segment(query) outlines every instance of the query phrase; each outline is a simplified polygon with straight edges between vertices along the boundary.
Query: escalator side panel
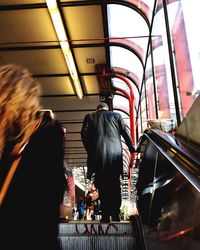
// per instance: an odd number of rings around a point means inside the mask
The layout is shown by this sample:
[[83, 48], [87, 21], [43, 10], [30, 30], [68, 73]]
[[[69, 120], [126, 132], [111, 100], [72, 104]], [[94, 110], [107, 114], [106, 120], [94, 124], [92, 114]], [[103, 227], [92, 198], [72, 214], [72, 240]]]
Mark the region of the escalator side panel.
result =
[[[200, 194], [196, 188], [180, 173], [168, 159], [155, 148], [148, 142], [139, 165], [139, 173], [137, 186], [138, 194], [137, 204], [139, 213], [140, 214], [143, 226], [148, 250], [195, 250], [200, 249]], [[155, 169], [153, 169], [153, 164], [148, 164], [154, 162], [155, 164]], [[147, 152], [149, 149], [152, 153]]]

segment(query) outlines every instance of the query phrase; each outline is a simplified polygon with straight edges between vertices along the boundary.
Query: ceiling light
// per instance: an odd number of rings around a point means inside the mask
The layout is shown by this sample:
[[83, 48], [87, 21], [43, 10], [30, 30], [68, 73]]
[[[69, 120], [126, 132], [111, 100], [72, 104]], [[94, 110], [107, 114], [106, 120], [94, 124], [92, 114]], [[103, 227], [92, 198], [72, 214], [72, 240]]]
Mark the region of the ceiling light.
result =
[[75, 64], [70, 48], [65, 30], [61, 17], [57, 4], [56, 0], [46, 0], [46, 3], [53, 22], [61, 48], [63, 53], [71, 76], [73, 80], [76, 91], [77, 94], [80, 99], [83, 97], [83, 94], [81, 86], [76, 68]]

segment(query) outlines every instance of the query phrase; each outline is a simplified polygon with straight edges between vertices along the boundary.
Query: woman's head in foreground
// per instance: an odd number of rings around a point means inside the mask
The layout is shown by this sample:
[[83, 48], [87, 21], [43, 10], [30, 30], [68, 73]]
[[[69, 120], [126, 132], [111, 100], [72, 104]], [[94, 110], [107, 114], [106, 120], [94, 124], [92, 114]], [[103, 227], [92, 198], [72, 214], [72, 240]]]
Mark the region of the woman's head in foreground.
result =
[[40, 103], [41, 88], [39, 83], [34, 79], [29, 71], [25, 68], [19, 65], [11, 64], [0, 67], [0, 156], [2, 152], [7, 141], [19, 138], [21, 136], [23, 140], [23, 137], [27, 132], [30, 123], [36, 119], [36, 115], [41, 108]]

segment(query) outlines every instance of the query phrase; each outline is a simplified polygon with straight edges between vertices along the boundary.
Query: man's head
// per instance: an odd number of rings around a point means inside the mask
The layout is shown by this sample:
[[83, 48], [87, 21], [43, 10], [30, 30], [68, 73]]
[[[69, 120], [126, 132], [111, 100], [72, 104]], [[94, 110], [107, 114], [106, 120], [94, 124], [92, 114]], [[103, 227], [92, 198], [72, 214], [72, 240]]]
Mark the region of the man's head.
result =
[[97, 106], [96, 110], [109, 110], [109, 108], [107, 104], [103, 102], [100, 102]]

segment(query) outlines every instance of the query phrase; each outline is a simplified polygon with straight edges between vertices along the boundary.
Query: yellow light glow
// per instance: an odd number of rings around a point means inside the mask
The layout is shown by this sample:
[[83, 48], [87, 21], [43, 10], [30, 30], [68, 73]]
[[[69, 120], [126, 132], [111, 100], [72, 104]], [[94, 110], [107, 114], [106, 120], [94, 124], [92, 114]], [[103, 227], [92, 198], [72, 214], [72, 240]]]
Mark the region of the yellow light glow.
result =
[[51, 13], [51, 17], [54, 24], [54, 28], [55, 27], [58, 38], [61, 41], [66, 41], [67, 39], [67, 38], [64, 28], [61, 17], [59, 13], [60, 12], [53, 12], [55, 13]]
[[61, 41], [60, 44], [62, 49], [64, 53], [65, 54], [69, 53], [67, 52], [70, 51], [69, 44], [67, 42], [63, 41]]
[[80, 99], [83, 97], [83, 94], [81, 86], [79, 79], [74, 61], [70, 48], [67, 37], [59, 10], [57, 4], [56, 0], [46, 0], [46, 3], [53, 22], [59, 42], [61, 46], [62, 51], [68, 67], [70, 74], [73, 80], [76, 91], [77, 94]]
[[57, 8], [57, 2], [54, 0], [46, 0], [47, 5], [49, 10], [53, 10]]
[[[81, 89], [80, 83], [78, 79], [79, 78], [75, 79], [74, 78], [75, 89], [76, 87], [77, 94], [79, 97], [82, 96], [83, 96]], [[83, 97], [81, 97], [81, 98], [82, 98]]]

